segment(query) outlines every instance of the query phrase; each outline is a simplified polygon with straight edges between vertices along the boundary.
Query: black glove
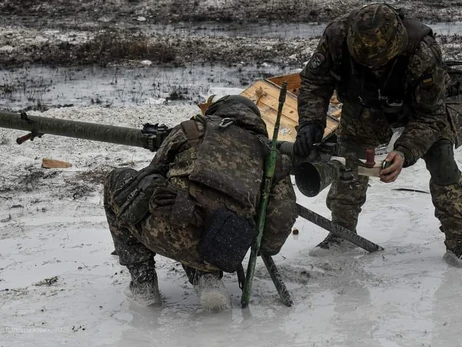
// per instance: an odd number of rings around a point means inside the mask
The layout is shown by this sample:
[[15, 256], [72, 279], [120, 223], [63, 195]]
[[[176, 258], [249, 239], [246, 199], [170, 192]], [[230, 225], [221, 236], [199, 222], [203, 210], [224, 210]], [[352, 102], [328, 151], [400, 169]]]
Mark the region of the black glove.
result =
[[157, 206], [162, 207], [166, 207], [174, 205], [176, 200], [177, 194], [177, 190], [169, 186], [165, 186], [167, 187], [157, 187], [153, 195], [152, 200]]
[[180, 190], [171, 185], [167, 185], [166, 187], [158, 187], [155, 191], [152, 197], [152, 202], [157, 206], [150, 212], [159, 215], [167, 215], [170, 224], [174, 226], [183, 227], [189, 224], [197, 225], [202, 222], [200, 212], [196, 210], [196, 204], [186, 191]]
[[302, 123], [299, 127], [298, 131], [294, 145], [294, 153], [299, 156], [305, 156], [303, 157], [309, 156], [314, 144], [322, 141], [323, 135], [323, 128], [319, 124], [313, 123]]

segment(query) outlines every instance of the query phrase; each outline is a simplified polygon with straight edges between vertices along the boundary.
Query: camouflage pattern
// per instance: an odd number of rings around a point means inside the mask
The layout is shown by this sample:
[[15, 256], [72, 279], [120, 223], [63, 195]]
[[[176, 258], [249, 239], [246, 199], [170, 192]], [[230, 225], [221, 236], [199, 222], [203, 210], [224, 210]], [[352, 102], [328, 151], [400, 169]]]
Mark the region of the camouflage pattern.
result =
[[[455, 134], [455, 147], [456, 149], [462, 145], [462, 88], [462, 84], [458, 85], [457, 86], [457, 82], [455, 88], [453, 83], [448, 91], [449, 97], [445, 99], [446, 103], [446, 107], [452, 128]], [[462, 80], [462, 73], [460, 77]]]
[[355, 154], [362, 156], [365, 155], [359, 151], [359, 149], [370, 148], [374, 148], [381, 144], [387, 143], [390, 140], [393, 133], [391, 128], [379, 110], [361, 107], [357, 105], [344, 104], [342, 108], [342, 113], [340, 125], [337, 131], [337, 136], [340, 143], [343, 143], [350, 148], [356, 144]]
[[360, 9], [354, 16], [350, 30], [348, 31], [347, 42], [348, 47], [354, 59], [359, 63], [365, 66], [374, 67], [381, 67], [401, 52], [408, 43], [408, 39], [405, 28], [401, 21], [397, 12], [392, 8], [385, 4], [371, 4]]
[[[341, 175], [339, 179], [334, 181], [332, 184], [327, 197], [327, 206], [332, 212], [332, 222], [348, 229], [355, 232], [362, 205], [365, 204], [369, 178], [366, 176], [358, 176], [358, 180], [351, 180], [349, 175], [348, 177]], [[363, 159], [365, 155], [365, 151], [366, 147], [342, 142], [339, 147], [339, 156], [354, 156]]]
[[[256, 209], [259, 203], [260, 187], [263, 179], [264, 167], [264, 160], [266, 149], [257, 136], [249, 136], [248, 131], [232, 123], [224, 129], [221, 124], [222, 119], [225, 118], [231, 121], [233, 115], [228, 115], [221, 112], [219, 117], [216, 113], [212, 119], [207, 121], [206, 133], [202, 142], [198, 149], [197, 157], [192, 166], [192, 171], [189, 176], [189, 180], [201, 185], [209, 187], [236, 200], [246, 211], [246, 217], [252, 218], [256, 213]], [[267, 137], [266, 128], [262, 127], [260, 134]]]
[[[150, 213], [138, 225], [122, 225], [114, 216], [111, 195], [118, 183], [108, 181], [105, 188], [105, 206], [116, 249], [122, 257], [125, 266], [127, 262], [138, 262], [157, 253], [180, 262], [185, 266], [208, 272], [220, 270], [214, 266], [204, 262], [198, 254], [197, 249], [201, 234], [207, 220], [216, 208], [225, 207], [242, 216], [249, 215], [249, 206], [241, 203], [236, 199], [217, 190], [189, 179], [199, 152], [201, 142], [189, 141], [183, 128], [180, 124], [174, 128], [159, 149], [150, 165], [157, 168], [165, 174], [170, 186], [181, 192], [186, 193], [194, 206], [194, 217], [186, 223], [173, 223], [171, 216], [173, 207], [158, 206], [154, 201], [155, 192], [149, 203]], [[289, 234], [297, 216], [296, 199], [290, 179], [290, 158], [280, 155], [277, 165], [277, 170], [268, 207], [266, 226], [262, 242], [262, 252], [273, 255], [279, 251]], [[245, 129], [252, 130], [251, 137], [259, 135], [266, 137], [265, 123], [243, 104], [233, 104], [231, 110], [222, 110], [221, 116], [227, 118], [234, 117], [234, 123]], [[239, 171], [242, 163], [234, 162], [225, 164], [225, 169], [236, 173], [236, 179], [228, 183], [238, 185], [241, 178]], [[231, 152], [240, 150], [238, 146], [230, 144], [227, 150]], [[202, 124], [199, 120], [197, 124], [199, 131], [205, 131]], [[252, 177], [258, 184], [260, 177]], [[267, 146], [263, 139], [258, 144]], [[263, 155], [259, 160], [263, 163]], [[221, 170], [219, 165], [215, 170]]]
[[453, 146], [451, 142], [447, 140], [441, 140], [436, 142], [424, 156], [427, 168], [431, 175], [430, 186], [430, 190], [435, 208], [435, 216], [441, 221], [441, 230], [445, 233], [446, 237], [445, 244], [449, 250], [454, 250], [458, 243], [462, 242], [462, 197], [461, 174], [454, 159], [453, 152]]
[[[410, 57], [405, 76], [404, 85], [416, 87], [407, 89], [408, 105], [411, 113], [406, 121], [406, 129], [395, 145], [396, 149], [404, 153], [406, 157], [406, 166], [412, 165], [425, 154], [432, 144], [441, 137], [454, 138], [446, 112], [444, 103], [446, 74], [442, 66], [441, 52], [434, 40], [429, 37], [421, 41], [414, 54]], [[299, 122], [317, 123], [325, 127], [327, 110], [330, 98], [336, 88], [338, 89], [342, 82], [340, 78], [342, 74], [343, 49], [348, 29], [348, 14], [328, 25], [311, 60], [307, 64], [301, 74], [302, 81], [298, 99]], [[382, 110], [362, 106], [359, 99], [354, 100], [341, 100], [343, 105], [340, 129], [342, 135], [352, 138], [362, 136], [353, 142], [363, 143], [374, 147], [388, 141], [391, 135], [390, 127], [395, 124], [389, 124]]]
[[462, 189], [461, 187], [462, 181], [451, 185], [443, 186], [438, 185], [430, 181], [430, 189], [432, 196], [432, 200], [435, 207], [435, 216], [440, 220], [441, 224], [440, 230], [445, 234], [445, 244], [448, 250], [454, 250], [458, 244], [462, 243]]
[[[427, 169], [431, 175], [430, 188], [433, 203], [435, 207], [435, 216], [441, 221], [441, 229], [446, 235], [446, 245], [450, 250], [462, 241], [462, 187], [461, 174], [454, 159], [452, 142], [446, 139], [442, 139], [437, 141], [423, 157], [425, 161]], [[352, 181], [339, 179], [333, 183], [327, 197], [327, 206], [332, 212], [332, 221], [350, 230], [355, 231], [362, 205], [365, 203], [369, 177], [359, 176], [358, 181]], [[366, 147], [355, 144], [342, 143], [341, 149], [341, 155], [351, 153], [363, 158]]]
[[111, 205], [113, 201], [112, 196], [113, 192], [120, 187], [121, 183], [136, 174], [135, 170], [127, 168], [128, 169], [115, 169], [107, 178], [104, 187], [104, 206], [109, 227], [114, 244], [115, 249], [119, 257], [120, 264], [126, 266], [147, 262], [153, 259], [156, 253], [147, 248], [132, 232], [130, 226], [126, 225], [117, 218], [114, 206]]
[[285, 242], [298, 215], [296, 204], [296, 198], [290, 176], [284, 176], [286, 177], [279, 181], [272, 188], [266, 214], [266, 220], [264, 232], [261, 245], [261, 252], [262, 252], [268, 255], [274, 255], [278, 253]]
[[[451, 128], [446, 111], [444, 99], [446, 94], [446, 85], [447, 75], [442, 66], [442, 61], [441, 52], [436, 43], [428, 44], [425, 39], [421, 44], [414, 58], [410, 60], [409, 71], [412, 78], [410, 83], [418, 81], [413, 92], [414, 95], [412, 108], [416, 111], [411, 116], [404, 132], [400, 137], [395, 144], [395, 149], [404, 153], [406, 158], [406, 165], [408, 166], [413, 164], [426, 153], [431, 146], [440, 138], [446, 138], [454, 142], [454, 134]], [[428, 83], [426, 78], [433, 80]]]
[[[383, 109], [364, 104], [361, 99], [361, 92], [356, 91], [357, 98], [343, 98], [342, 116], [337, 135], [341, 149], [344, 153], [352, 152], [362, 156], [366, 148], [374, 148], [390, 140], [393, 126], [404, 126], [405, 130], [394, 144], [394, 149], [403, 153], [405, 157], [405, 167], [412, 165], [421, 157], [425, 160], [431, 175], [430, 187], [436, 216], [440, 220], [447, 239], [446, 244], [449, 248], [457, 240], [462, 240], [462, 207], [460, 179], [460, 172], [454, 160], [453, 151], [454, 135], [445, 107], [445, 91], [448, 76], [443, 69], [441, 51], [432, 37], [426, 36], [414, 46], [404, 73], [405, 96], [403, 108], [409, 112], [403, 113], [398, 125], [388, 119]], [[317, 123], [325, 127], [327, 110], [330, 98], [336, 89], [342, 88], [343, 78], [342, 63], [349, 60], [343, 56], [349, 52], [344, 50], [348, 29], [348, 14], [328, 25], [312, 58], [301, 73], [302, 85], [299, 92], [298, 101], [299, 122]], [[333, 222], [355, 231], [359, 214], [366, 199], [368, 178], [362, 177], [357, 182], [353, 183], [341, 179], [333, 183], [327, 198], [327, 204], [332, 213]], [[385, 72], [380, 70], [367, 72], [379, 76]]]

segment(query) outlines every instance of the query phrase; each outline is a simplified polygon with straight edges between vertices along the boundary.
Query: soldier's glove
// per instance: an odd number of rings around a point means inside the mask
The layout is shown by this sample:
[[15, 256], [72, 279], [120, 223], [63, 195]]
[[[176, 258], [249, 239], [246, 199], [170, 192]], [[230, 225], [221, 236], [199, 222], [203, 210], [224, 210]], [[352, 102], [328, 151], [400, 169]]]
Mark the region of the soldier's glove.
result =
[[158, 187], [153, 194], [151, 202], [156, 206], [152, 212], [158, 215], [167, 215], [169, 218], [169, 224], [180, 227], [184, 227], [189, 224], [195, 224], [199, 223], [198, 211], [196, 211], [196, 202], [190, 197], [188, 192], [178, 189], [171, 185], [168, 185], [164, 187]]
[[300, 124], [294, 145], [294, 152], [296, 155], [305, 157], [310, 155], [314, 144], [322, 141], [323, 135], [323, 130], [322, 126], [317, 123], [304, 123]]
[[158, 207], [168, 207], [174, 205], [176, 200], [177, 194], [177, 190], [170, 186], [167, 186], [163, 187], [158, 187], [155, 191], [153, 195], [152, 200]]

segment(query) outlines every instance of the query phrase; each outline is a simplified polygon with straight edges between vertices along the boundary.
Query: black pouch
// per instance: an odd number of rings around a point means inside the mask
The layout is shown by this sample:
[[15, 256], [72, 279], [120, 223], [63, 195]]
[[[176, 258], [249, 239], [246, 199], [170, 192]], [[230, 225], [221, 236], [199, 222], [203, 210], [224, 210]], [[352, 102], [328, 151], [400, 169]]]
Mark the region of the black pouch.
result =
[[212, 218], [205, 228], [198, 246], [198, 252], [204, 261], [213, 265], [226, 272], [234, 272], [242, 262], [254, 239], [257, 235], [258, 231], [253, 221], [240, 217], [232, 211], [225, 209], [219, 209], [213, 212]]
[[116, 214], [122, 221], [131, 225], [134, 225], [140, 222], [149, 212], [149, 201], [156, 187], [165, 184], [165, 178], [161, 175], [157, 173], [147, 172], [140, 172], [140, 174], [134, 177], [121, 189], [114, 194], [114, 202], [117, 207]]

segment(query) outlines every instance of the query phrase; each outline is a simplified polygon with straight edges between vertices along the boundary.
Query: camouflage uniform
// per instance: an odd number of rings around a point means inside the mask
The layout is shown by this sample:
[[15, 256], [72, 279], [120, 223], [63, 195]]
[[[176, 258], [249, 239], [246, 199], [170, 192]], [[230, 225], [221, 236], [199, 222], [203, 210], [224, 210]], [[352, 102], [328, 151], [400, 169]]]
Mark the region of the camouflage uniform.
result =
[[[298, 98], [299, 123], [313, 123], [325, 127], [329, 100], [335, 89], [343, 104], [341, 121], [337, 134], [342, 154], [350, 152], [364, 158], [365, 148], [374, 148], [389, 141], [394, 127], [404, 126], [405, 130], [394, 145], [394, 149], [403, 153], [405, 157], [404, 168], [413, 165], [419, 158], [423, 158], [431, 175], [430, 186], [436, 216], [442, 224], [442, 230], [446, 235], [446, 246], [451, 249], [462, 240], [462, 191], [460, 183], [460, 173], [453, 155], [454, 134], [447, 116], [444, 99], [447, 75], [442, 66], [441, 52], [432, 35], [430, 29], [411, 19], [402, 19], [410, 39], [406, 50], [386, 66], [374, 72], [358, 64], [351, 58], [346, 43], [349, 20], [353, 14], [348, 14], [328, 25], [313, 56], [301, 73], [302, 84]], [[355, 230], [361, 207], [365, 202], [368, 183], [368, 177], [361, 177], [354, 185], [341, 180], [333, 183], [327, 198], [327, 205], [332, 212], [333, 221], [351, 230]]]
[[[149, 201], [149, 213], [137, 225], [127, 225], [116, 217], [117, 206], [114, 206], [112, 196], [127, 176], [135, 175], [136, 171], [128, 169], [117, 169], [109, 175], [105, 187], [105, 206], [111, 233], [122, 265], [127, 265], [142, 262], [153, 257], [156, 253], [180, 262], [185, 266], [190, 280], [194, 283], [195, 270], [210, 272], [221, 270], [211, 264], [204, 262], [198, 253], [197, 247], [205, 224], [216, 209], [225, 208], [234, 212], [240, 216], [253, 218], [260, 198], [260, 184], [263, 176], [264, 156], [267, 151], [268, 140], [265, 123], [244, 105], [237, 103], [231, 103], [228, 108], [217, 111], [215, 116], [225, 119], [235, 125], [233, 131], [255, 139], [260, 150], [245, 147], [240, 141], [224, 138], [213, 144], [215, 150], [200, 151], [205, 142], [204, 137], [205, 130], [202, 116], [175, 126], [160, 147], [150, 165], [162, 172], [167, 184], [178, 192], [175, 205], [166, 207], [157, 205], [155, 201], [156, 191]], [[297, 214], [295, 194], [290, 179], [290, 159], [284, 155], [279, 155], [267, 212], [266, 225], [262, 242], [262, 252], [277, 254], [290, 233]], [[194, 175], [199, 176], [203, 172], [210, 174], [209, 185], [203, 184], [191, 179]], [[178, 212], [176, 204], [180, 195], [185, 199], [186, 203]], [[192, 124], [196, 128], [194, 140], [188, 132]], [[245, 196], [240, 198], [238, 194], [231, 193], [245, 191]], [[225, 186], [229, 195], [220, 191]], [[220, 177], [225, 177], [225, 182], [220, 182]], [[220, 184], [214, 189], [214, 182]], [[249, 159], [243, 162], [246, 154]], [[260, 153], [252, 158], [253, 153]]]

